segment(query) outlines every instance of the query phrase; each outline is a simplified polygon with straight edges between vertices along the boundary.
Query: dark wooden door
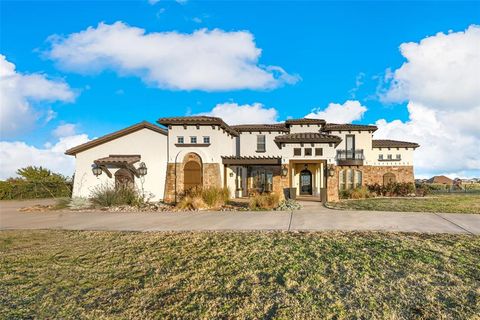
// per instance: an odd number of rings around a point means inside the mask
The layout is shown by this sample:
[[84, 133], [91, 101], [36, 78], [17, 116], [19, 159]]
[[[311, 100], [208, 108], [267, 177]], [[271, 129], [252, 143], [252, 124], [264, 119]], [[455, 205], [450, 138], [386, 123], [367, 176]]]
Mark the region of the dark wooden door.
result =
[[186, 191], [199, 188], [202, 186], [202, 173], [201, 166], [198, 162], [194, 161], [189, 161], [185, 164], [184, 169], [184, 190]]
[[300, 195], [312, 195], [312, 175], [310, 171], [305, 169], [300, 172]]

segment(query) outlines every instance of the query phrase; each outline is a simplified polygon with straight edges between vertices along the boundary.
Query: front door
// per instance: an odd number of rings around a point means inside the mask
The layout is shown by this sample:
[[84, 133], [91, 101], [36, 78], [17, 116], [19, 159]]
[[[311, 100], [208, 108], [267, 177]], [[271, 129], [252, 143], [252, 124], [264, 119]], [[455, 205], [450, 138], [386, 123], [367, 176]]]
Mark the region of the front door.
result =
[[300, 195], [312, 195], [312, 174], [309, 170], [305, 169], [300, 172]]

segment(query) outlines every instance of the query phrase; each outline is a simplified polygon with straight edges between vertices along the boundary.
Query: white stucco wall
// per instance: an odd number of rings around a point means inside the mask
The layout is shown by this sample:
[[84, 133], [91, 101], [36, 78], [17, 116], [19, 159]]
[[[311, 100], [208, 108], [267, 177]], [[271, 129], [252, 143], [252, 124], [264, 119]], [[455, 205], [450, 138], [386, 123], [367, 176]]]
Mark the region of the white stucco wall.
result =
[[[290, 143], [286, 144], [282, 144], [282, 147], [280, 151], [280, 155], [282, 156], [282, 163], [288, 164], [289, 160], [305, 160], [309, 159], [326, 160], [328, 164], [334, 163], [335, 159], [336, 151], [334, 143], [303, 143], [303, 147], [300, 143]], [[315, 148], [323, 148], [323, 156], [315, 156]], [[312, 156], [305, 156], [304, 148], [312, 148]], [[294, 156], [294, 148], [301, 148], [301, 156]]]
[[[414, 148], [372, 148], [371, 154], [372, 156], [368, 164], [368, 165], [389, 166], [409, 166], [413, 165], [413, 158]], [[386, 161], [388, 154], [391, 154], [393, 159], [392, 161]], [[378, 161], [380, 154], [383, 154], [384, 161]], [[400, 154], [401, 161], [395, 161], [397, 154]]]
[[[240, 156], [280, 156], [280, 149], [274, 141], [275, 137], [281, 135], [285, 134], [285, 132], [268, 132], [241, 132], [239, 142], [240, 140]], [[257, 135], [265, 135], [266, 148], [266, 152], [257, 152]]]
[[367, 165], [371, 165], [372, 161], [374, 161], [374, 156], [372, 152], [372, 137], [373, 133], [366, 131], [340, 131], [335, 131], [329, 132], [329, 134], [337, 136], [341, 138], [342, 142], [337, 146], [337, 150], [346, 150], [346, 135], [355, 135], [355, 149], [358, 150], [363, 149], [365, 159], [364, 164]]
[[[114, 184], [114, 175], [111, 179], [103, 172], [98, 178], [93, 175], [91, 168], [94, 160], [114, 154], [119, 154], [123, 155], [132, 154], [137, 154], [141, 155], [141, 160], [133, 166], [138, 167], [139, 162], [143, 162], [147, 165], [148, 172], [146, 176], [140, 179], [135, 177], [135, 183], [137, 188], [141, 191], [143, 179], [143, 189], [146, 194], [151, 193], [153, 196], [152, 200], [159, 200], [163, 199], [164, 189], [166, 177], [167, 151], [167, 136], [149, 129], [145, 128], [124, 136], [83, 151], [76, 154], [76, 163], [73, 193], [73, 197], [89, 197], [96, 186], [109, 183]], [[115, 169], [109, 169], [113, 176], [116, 171]]]
[[[216, 125], [214, 130], [211, 125], [205, 126], [188, 126], [174, 125], [169, 130], [169, 139], [168, 143], [169, 151], [169, 157], [168, 161], [171, 163], [182, 162], [184, 155], [191, 152], [197, 153], [202, 159], [202, 163], [222, 163], [221, 156], [231, 156], [235, 155], [235, 145], [236, 147], [235, 137], [217, 126]], [[196, 136], [198, 146], [194, 146], [190, 145], [190, 136]], [[210, 136], [210, 145], [206, 146], [202, 146], [204, 136]], [[178, 137], [183, 135], [186, 146], [177, 145]]]

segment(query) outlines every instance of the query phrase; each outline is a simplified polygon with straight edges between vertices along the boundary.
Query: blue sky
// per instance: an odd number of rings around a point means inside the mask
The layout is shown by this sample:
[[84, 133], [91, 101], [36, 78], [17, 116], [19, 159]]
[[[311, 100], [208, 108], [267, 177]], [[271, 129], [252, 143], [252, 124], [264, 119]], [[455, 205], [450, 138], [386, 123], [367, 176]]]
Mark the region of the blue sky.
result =
[[[400, 99], [382, 99], [378, 93], [392, 88], [384, 80], [387, 74], [400, 68], [407, 60], [399, 50], [400, 44], [408, 42], [417, 43], [440, 32], [466, 32], [470, 25], [480, 24], [480, 4], [476, 2], [290, 2], [257, 1], [239, 2], [160, 1], [154, 4], [147, 1], [70, 1], [44, 2], [2, 1], [0, 15], [0, 53], [22, 74], [41, 74], [49, 80], [65, 83], [76, 97], [68, 99], [50, 99], [29, 102], [31, 109], [38, 114], [37, 118], [20, 130], [13, 132], [3, 132], [2, 142], [21, 142], [35, 148], [47, 148], [56, 143], [60, 135], [54, 135], [55, 129], [62, 125], [71, 124], [70, 134], [86, 134], [90, 138], [99, 136], [143, 120], [153, 121], [164, 116], [208, 113], [217, 105], [229, 102], [241, 105], [262, 104], [264, 109], [275, 108], [277, 122], [290, 117], [303, 117], [316, 109], [321, 112], [331, 103], [343, 104], [348, 100], [357, 101], [368, 109], [352, 122], [374, 123], [383, 118], [388, 124], [397, 119], [406, 124], [412, 112], [406, 105], [413, 100], [411, 95]], [[263, 70], [268, 66], [278, 66], [295, 79], [267, 88], [206, 90], [162, 87], [146, 79], [141, 73], [115, 67], [102, 67], [94, 72], [81, 70], [77, 67], [66, 67], [64, 58], [52, 57], [52, 34], [63, 40], [90, 27], [97, 28], [100, 22], [110, 25], [120, 21], [128, 27], [145, 29], [145, 34], [169, 32], [190, 34], [199, 29], [219, 29], [226, 33], [242, 31], [252, 35], [255, 47], [262, 50], [258, 60], [253, 64]], [[473, 175], [478, 173], [475, 160], [472, 166], [455, 168], [452, 172]], [[438, 170], [424, 173], [449, 173], [445, 166], [439, 166]], [[48, 119], [48, 110], [52, 110], [56, 117]]]

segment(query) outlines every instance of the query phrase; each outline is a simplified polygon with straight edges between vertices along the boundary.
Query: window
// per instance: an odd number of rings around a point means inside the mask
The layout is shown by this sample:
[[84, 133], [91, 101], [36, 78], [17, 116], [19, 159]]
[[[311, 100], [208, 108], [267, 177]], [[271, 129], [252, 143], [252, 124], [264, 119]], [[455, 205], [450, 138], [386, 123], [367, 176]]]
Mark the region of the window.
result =
[[184, 137], [182, 136], [178, 136], [177, 139], [177, 143], [182, 144], [184, 143]]
[[339, 173], [339, 190], [345, 190], [345, 170], [340, 170]]
[[347, 159], [354, 159], [355, 145], [355, 136], [353, 135], [346, 135], [346, 155]]
[[260, 169], [253, 169], [251, 174], [252, 180], [252, 186], [255, 191], [260, 193], [267, 192], [271, 192], [273, 189], [273, 173], [271, 170], [262, 168]]
[[301, 154], [301, 148], [294, 148], [294, 156], [300, 156]]
[[401, 160], [401, 155], [400, 154], [396, 154], [396, 160]]
[[190, 139], [190, 143], [195, 144], [197, 143], [197, 137], [195, 136], [191, 136]]
[[392, 160], [392, 154], [388, 154], [387, 157], [388, 160]]
[[304, 151], [304, 155], [307, 156], [311, 156], [312, 154], [312, 149], [310, 148], [305, 148]]
[[362, 171], [358, 170], [350, 169], [339, 170], [339, 190], [347, 190], [355, 188], [358, 188], [362, 186], [362, 181], [363, 175]]
[[323, 156], [323, 148], [315, 148], [315, 156]]
[[265, 135], [257, 135], [257, 152], [265, 152], [266, 150], [266, 145], [265, 140], [266, 142]]
[[210, 144], [210, 137], [208, 136], [204, 136], [203, 139], [203, 143], [206, 144]]
[[383, 154], [379, 154], [379, 160], [384, 160], [384, 155]]
[[362, 185], [362, 171], [358, 170], [355, 170], [355, 188], [360, 188]]

